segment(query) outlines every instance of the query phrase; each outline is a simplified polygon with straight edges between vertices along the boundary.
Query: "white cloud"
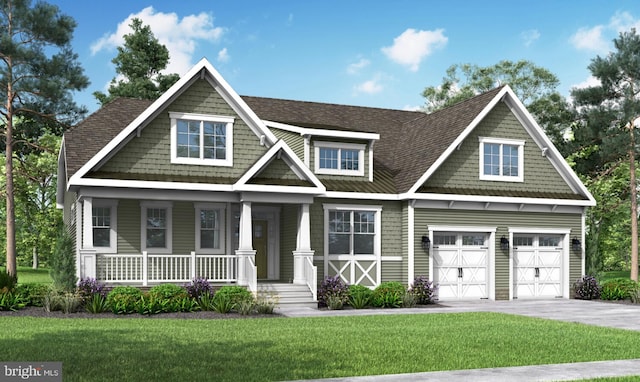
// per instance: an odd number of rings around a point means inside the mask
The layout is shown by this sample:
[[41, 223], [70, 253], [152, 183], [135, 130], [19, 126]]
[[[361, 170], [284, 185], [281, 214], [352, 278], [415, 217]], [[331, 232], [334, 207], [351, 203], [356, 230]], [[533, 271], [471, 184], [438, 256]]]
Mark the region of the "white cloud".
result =
[[220, 62], [228, 62], [230, 59], [227, 48], [226, 47], [224, 48], [218, 52], [217, 59]]
[[366, 59], [362, 58], [359, 61], [348, 65], [347, 69], [347, 73], [352, 74], [356, 74], [362, 69], [366, 67], [370, 64], [370, 61]]
[[608, 52], [608, 42], [603, 36], [604, 25], [599, 25], [592, 28], [580, 28], [570, 39], [570, 41], [576, 49], [598, 52]]
[[392, 46], [381, 48], [382, 52], [393, 61], [402, 65], [408, 66], [411, 71], [417, 71], [423, 59], [432, 53], [434, 49], [442, 47], [448, 42], [448, 38], [443, 34], [444, 30], [440, 29], [433, 31], [416, 30], [409, 28], [399, 36], [395, 38]]
[[600, 80], [597, 78], [593, 76], [589, 76], [585, 81], [579, 83], [572, 86], [572, 89], [581, 89], [591, 87], [600, 86], [601, 84]]
[[379, 82], [379, 78], [374, 78], [376, 79], [369, 80], [355, 86], [354, 89], [355, 93], [358, 94], [362, 93], [370, 95], [379, 93], [383, 90], [383, 86]]
[[524, 43], [525, 47], [529, 47], [532, 43], [539, 39], [541, 35], [540, 35], [539, 31], [535, 29], [530, 29], [532, 30], [526, 30], [521, 33], [521, 37]]
[[180, 19], [176, 13], [169, 13], [157, 12], [150, 6], [135, 14], [131, 14], [118, 25], [115, 33], [105, 35], [91, 45], [92, 55], [104, 50], [111, 50], [124, 43], [123, 36], [131, 32], [129, 25], [134, 17], [141, 19], [144, 25], [149, 25], [156, 38], [169, 49], [170, 61], [164, 73], [177, 73], [181, 75], [187, 72], [193, 65], [192, 56], [199, 41], [205, 42], [218, 41], [224, 32], [224, 27], [214, 27], [212, 15], [203, 12], [186, 16]]
[[640, 30], [640, 19], [634, 19], [632, 15], [628, 12], [621, 12], [619, 11], [614, 14], [611, 19], [609, 24], [610, 28], [614, 29], [617, 33], [628, 31], [632, 28], [636, 28], [636, 30]]
[[422, 110], [422, 106], [405, 105], [402, 109], [402, 110], [407, 111], [420, 111]]

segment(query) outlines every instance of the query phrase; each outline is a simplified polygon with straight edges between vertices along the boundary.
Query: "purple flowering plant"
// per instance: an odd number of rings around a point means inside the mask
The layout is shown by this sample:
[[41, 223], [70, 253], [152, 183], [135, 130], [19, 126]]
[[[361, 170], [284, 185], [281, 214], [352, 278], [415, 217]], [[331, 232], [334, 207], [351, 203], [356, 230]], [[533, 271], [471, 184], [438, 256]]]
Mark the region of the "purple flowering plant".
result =
[[415, 295], [418, 299], [417, 304], [429, 304], [434, 303], [437, 299], [437, 292], [438, 286], [424, 276], [417, 276], [414, 280], [409, 289], [409, 292]]
[[84, 279], [80, 279], [77, 285], [77, 291], [81, 298], [84, 303], [95, 295], [98, 294], [104, 298], [106, 298], [107, 292], [105, 285], [101, 283], [94, 278], [88, 278]]
[[586, 275], [576, 281], [573, 286], [574, 288], [575, 298], [584, 300], [599, 299], [601, 295], [602, 289], [599, 284], [597, 280], [594, 276]]
[[204, 294], [209, 296], [213, 295], [213, 289], [209, 282], [206, 278], [202, 278], [196, 277], [188, 284], [184, 286], [187, 291], [188, 295], [192, 298], [196, 299], [200, 299]]
[[328, 306], [328, 302], [330, 299], [336, 302], [340, 302], [345, 305], [349, 300], [349, 288], [348, 284], [344, 283], [339, 274], [335, 276], [327, 276], [322, 282], [318, 291], [318, 302], [319, 306]]

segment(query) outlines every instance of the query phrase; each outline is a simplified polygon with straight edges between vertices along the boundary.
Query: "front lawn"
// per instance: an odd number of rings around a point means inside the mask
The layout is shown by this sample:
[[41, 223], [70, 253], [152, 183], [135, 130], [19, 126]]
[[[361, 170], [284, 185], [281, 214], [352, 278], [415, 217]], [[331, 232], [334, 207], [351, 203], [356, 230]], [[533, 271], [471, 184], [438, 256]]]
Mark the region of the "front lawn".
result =
[[18, 283], [20, 284], [31, 283], [35, 283], [50, 284], [54, 281], [50, 277], [48, 268], [43, 268], [33, 269], [32, 267], [22, 266], [18, 266], [17, 272], [18, 276]]
[[432, 314], [291, 318], [263, 318], [206, 320], [143, 318], [83, 319], [62, 318], [0, 317], [0, 324], [5, 330], [0, 331], [0, 361], [62, 361], [64, 381], [185, 380], [250, 381], [261, 380], [287, 380], [431, 371], [620, 359], [640, 358], [640, 332], [629, 331], [495, 313], [459, 313], [455, 314]]

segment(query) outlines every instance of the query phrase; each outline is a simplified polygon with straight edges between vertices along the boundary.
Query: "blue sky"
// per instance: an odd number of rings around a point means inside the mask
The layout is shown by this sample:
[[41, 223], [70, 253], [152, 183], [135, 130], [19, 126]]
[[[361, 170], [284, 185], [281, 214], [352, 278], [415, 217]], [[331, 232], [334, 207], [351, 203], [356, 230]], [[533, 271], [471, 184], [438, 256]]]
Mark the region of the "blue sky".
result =
[[516, 61], [524, 58], [548, 69], [560, 78], [560, 93], [568, 97], [570, 88], [590, 83], [588, 64], [597, 55], [605, 56], [612, 48], [612, 41], [620, 32], [635, 27], [640, 31], [640, 2], [636, 0], [600, 1], [593, 0], [481, 1], [409, 1], [405, 0], [389, 1], [296, 1], [292, 0], [256, 1], [231, 0], [227, 1], [168, 0], [111, 2], [102, 1], [49, 0], [78, 23], [72, 44], [92, 84], [87, 90], [76, 95], [76, 101], [94, 111], [98, 105], [91, 93], [97, 90], [104, 91], [115, 72], [111, 62], [132, 17], [137, 17], [150, 26], [159, 40], [169, 48], [171, 61], [167, 71], [182, 74], [205, 56], [239, 94], [257, 96], [400, 109], [414, 109], [425, 104], [421, 93], [425, 87], [439, 85], [449, 65], [460, 63], [492, 65], [504, 59]]

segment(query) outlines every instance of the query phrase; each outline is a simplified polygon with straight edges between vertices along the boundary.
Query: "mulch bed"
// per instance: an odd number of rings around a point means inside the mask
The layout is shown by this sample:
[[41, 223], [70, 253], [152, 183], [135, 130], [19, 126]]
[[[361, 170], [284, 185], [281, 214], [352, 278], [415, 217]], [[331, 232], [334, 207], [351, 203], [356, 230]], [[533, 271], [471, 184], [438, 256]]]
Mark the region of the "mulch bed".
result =
[[261, 314], [243, 315], [236, 313], [231, 313], [223, 314], [212, 311], [182, 312], [170, 313], [162, 313], [153, 315], [127, 314], [115, 314], [111, 312], [107, 312], [94, 314], [82, 311], [66, 314], [61, 311], [46, 312], [43, 307], [36, 307], [31, 306], [15, 311], [0, 311], [0, 317], [31, 317], [54, 318], [80, 318], [84, 319], [105, 318], [115, 318], [122, 319], [131, 318], [154, 319], [239, 319], [266, 318], [283, 317], [277, 313], [271, 314]]

